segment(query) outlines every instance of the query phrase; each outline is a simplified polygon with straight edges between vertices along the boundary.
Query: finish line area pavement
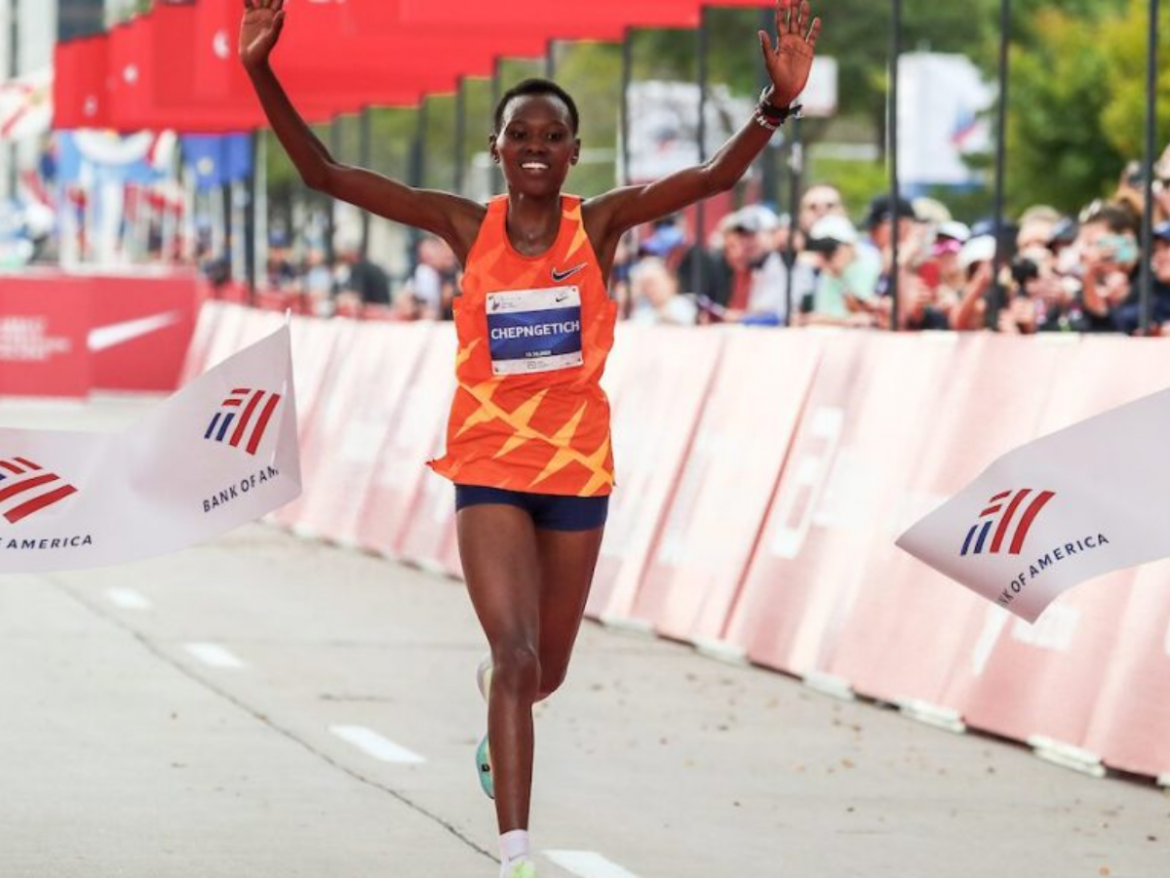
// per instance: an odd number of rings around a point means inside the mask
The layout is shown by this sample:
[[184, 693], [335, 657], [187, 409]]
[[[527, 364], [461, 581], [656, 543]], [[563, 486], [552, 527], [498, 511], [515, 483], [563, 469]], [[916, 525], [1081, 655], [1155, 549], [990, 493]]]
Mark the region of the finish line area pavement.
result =
[[[473, 675], [486, 647], [462, 585], [377, 558], [302, 540], [256, 524], [211, 544], [152, 561], [85, 572], [0, 577], [0, 878], [494, 878], [497, 833], [491, 803], [479, 792], [472, 755], [486, 718]], [[951, 878], [1008, 874], [1025, 878], [1160, 878], [1170, 874], [1170, 798], [1150, 782], [1091, 778], [1042, 762], [1019, 745], [932, 729], [873, 704], [837, 702], [777, 673], [720, 664], [682, 645], [633, 637], [586, 623], [565, 688], [537, 710], [537, 754], [532, 833], [541, 878]], [[88, 405], [0, 402], [0, 427], [106, 430], [128, 424], [153, 401], [110, 397]]]

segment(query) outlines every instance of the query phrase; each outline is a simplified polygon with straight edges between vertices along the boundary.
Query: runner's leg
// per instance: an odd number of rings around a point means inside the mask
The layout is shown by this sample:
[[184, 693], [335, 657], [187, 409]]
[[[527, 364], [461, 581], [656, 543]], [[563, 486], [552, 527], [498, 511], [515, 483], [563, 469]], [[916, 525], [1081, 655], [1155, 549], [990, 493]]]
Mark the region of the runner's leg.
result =
[[579, 632], [605, 529], [601, 527], [587, 531], [536, 530], [540, 569], [539, 634], [539, 649], [541, 673], [538, 700], [546, 698], [559, 688], [566, 676], [574, 643]]
[[490, 646], [493, 665], [488, 724], [499, 833], [528, 828], [534, 744], [532, 710], [540, 685], [540, 571], [536, 533], [529, 513], [515, 506], [493, 504], [469, 506], [458, 512], [457, 526], [460, 555], [469, 594]]

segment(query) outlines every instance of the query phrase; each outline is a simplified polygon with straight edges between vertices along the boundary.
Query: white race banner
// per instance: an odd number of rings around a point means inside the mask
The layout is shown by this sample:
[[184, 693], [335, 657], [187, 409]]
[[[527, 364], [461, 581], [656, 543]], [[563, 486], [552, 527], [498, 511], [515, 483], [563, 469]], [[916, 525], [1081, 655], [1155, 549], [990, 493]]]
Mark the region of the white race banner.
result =
[[1170, 556], [1170, 530], [1166, 525], [1170, 502], [1170, 467], [1165, 466], [1165, 453], [1170, 444], [1170, 393], [1169, 389], [1109, 411], [1028, 444], [1000, 458], [965, 489], [903, 534], [896, 544], [934, 568], [1029, 622], [1034, 622], [1055, 598], [1078, 583], [1102, 574]]
[[981, 174], [967, 164], [967, 157], [989, 152], [992, 147], [992, 130], [985, 111], [995, 103], [995, 92], [984, 80], [978, 67], [966, 56], [931, 53], [908, 53], [899, 60], [900, 103], [898, 129], [903, 181], [908, 185], [942, 185], [961, 186], [979, 183]]
[[251, 522], [293, 500], [302, 492], [288, 326], [231, 357], [179, 391], [130, 428], [116, 435], [11, 429], [0, 429], [0, 573], [39, 572], [116, 564], [176, 551]]

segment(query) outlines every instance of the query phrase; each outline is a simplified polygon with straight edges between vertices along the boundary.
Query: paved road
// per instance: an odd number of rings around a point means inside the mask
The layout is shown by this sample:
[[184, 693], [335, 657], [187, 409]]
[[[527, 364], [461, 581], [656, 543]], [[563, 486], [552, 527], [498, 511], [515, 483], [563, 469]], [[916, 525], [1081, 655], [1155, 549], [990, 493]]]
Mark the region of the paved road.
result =
[[[255, 525], [210, 545], [154, 561], [84, 573], [0, 578], [0, 878], [490, 878], [496, 874], [494, 818], [473, 777], [473, 750], [484, 720], [473, 672], [485, 646], [460, 585], [374, 558], [301, 541]], [[675, 644], [638, 639], [589, 625], [564, 692], [539, 709], [534, 833], [544, 878], [807, 878], [964, 878], [999, 874], [1035, 878], [1162, 878], [1170, 873], [1170, 798], [1151, 785], [1114, 779], [1098, 781], [1041, 762], [1017, 745], [927, 728], [874, 705], [836, 702], [776, 673], [722, 665]], [[85, 408], [0, 404], [0, 425], [111, 428], [142, 409], [138, 400], [107, 400]]]

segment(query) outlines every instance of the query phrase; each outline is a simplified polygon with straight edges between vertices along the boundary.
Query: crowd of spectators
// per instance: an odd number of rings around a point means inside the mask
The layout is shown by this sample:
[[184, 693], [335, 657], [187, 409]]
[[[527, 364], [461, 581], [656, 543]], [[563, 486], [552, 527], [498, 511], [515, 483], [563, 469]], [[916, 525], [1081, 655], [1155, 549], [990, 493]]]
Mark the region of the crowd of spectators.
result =
[[[991, 220], [969, 226], [955, 220], [946, 206], [937, 200], [875, 197], [863, 208], [858, 225], [836, 186], [817, 183], [804, 192], [795, 221], [762, 205], [749, 205], [726, 214], [703, 246], [694, 245], [688, 217], [676, 216], [630, 234], [617, 253], [612, 274], [613, 292], [626, 319], [641, 323], [680, 325], [735, 323], [769, 326], [827, 325], [889, 329], [896, 318], [900, 330], [998, 330], [1005, 333], [1068, 332], [1138, 333], [1143, 322], [1139, 291], [1144, 256], [1140, 247], [1145, 187], [1129, 167], [1112, 197], [1087, 206], [1075, 217], [1039, 204], [1000, 224], [1003, 246], [998, 248]], [[450, 319], [459, 281], [457, 261], [444, 242], [426, 235], [414, 242], [412, 272], [395, 283], [354, 246], [340, 247], [333, 267], [313, 248], [296, 267], [287, 248], [273, 247], [268, 286], [304, 297], [314, 314], [377, 314], [392, 319]], [[1170, 147], [1156, 166], [1153, 251], [1147, 258], [1154, 278], [1150, 334], [1170, 334]], [[897, 239], [897, 283], [893, 283], [895, 235]]]

